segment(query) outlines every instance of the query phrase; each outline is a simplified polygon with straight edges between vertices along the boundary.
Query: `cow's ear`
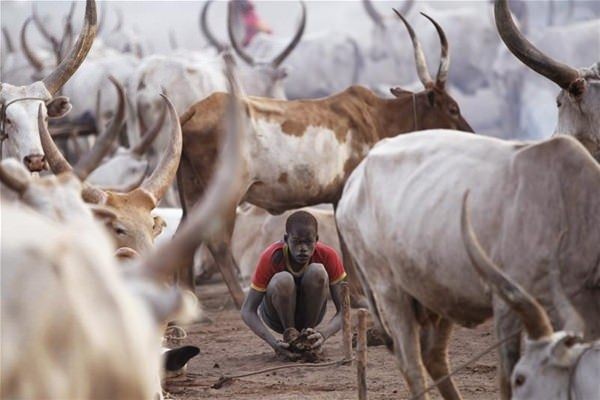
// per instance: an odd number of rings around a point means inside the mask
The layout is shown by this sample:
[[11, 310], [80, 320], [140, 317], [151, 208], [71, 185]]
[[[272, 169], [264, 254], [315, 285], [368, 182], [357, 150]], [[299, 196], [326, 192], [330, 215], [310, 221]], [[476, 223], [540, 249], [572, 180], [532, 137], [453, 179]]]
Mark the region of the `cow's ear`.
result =
[[399, 87], [392, 87], [394, 88], [390, 88], [390, 90], [391, 94], [398, 98], [399, 97], [403, 96], [410, 95], [413, 93], [409, 91], [401, 88]]
[[67, 114], [72, 108], [71, 104], [68, 97], [64, 96], [57, 96], [51, 100], [46, 103], [47, 110], [47, 114], [49, 118], [60, 118]]
[[116, 213], [108, 207], [102, 205], [92, 204], [88, 204], [95, 218], [101, 222], [107, 225], [113, 222], [117, 217]]
[[550, 344], [550, 362], [552, 365], [564, 367], [569, 367], [575, 362], [582, 348], [575, 348], [575, 345], [584, 342], [582, 336], [578, 334], [574, 334], [566, 331], [563, 336]]

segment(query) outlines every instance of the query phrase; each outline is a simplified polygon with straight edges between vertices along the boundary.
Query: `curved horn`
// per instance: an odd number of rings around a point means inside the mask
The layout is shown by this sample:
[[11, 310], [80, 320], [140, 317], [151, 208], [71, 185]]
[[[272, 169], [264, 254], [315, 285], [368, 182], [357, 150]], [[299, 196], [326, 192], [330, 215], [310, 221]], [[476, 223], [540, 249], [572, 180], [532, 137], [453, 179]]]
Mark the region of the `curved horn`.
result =
[[58, 45], [57, 39], [47, 30], [45, 25], [40, 17], [37, 12], [37, 6], [34, 2], [32, 9], [32, 18], [35, 24], [38, 29], [42, 34], [51, 44], [54, 50]]
[[21, 47], [24, 54], [29, 62], [38, 72], [42, 70], [44, 66], [42, 62], [29, 47], [26, 37], [26, 33], [27, 27], [32, 20], [32, 17], [29, 17], [24, 23], [21, 29], [20, 35]]
[[59, 52], [57, 60], [60, 62], [65, 54], [71, 47], [73, 43], [73, 19], [76, 3], [75, 1], [72, 1], [70, 9], [65, 19], [65, 24], [63, 33], [63, 37], [58, 48]]
[[234, 208], [239, 199], [239, 193], [243, 186], [242, 175], [242, 151], [244, 144], [243, 108], [239, 99], [239, 90], [233, 78], [233, 60], [227, 56], [226, 63], [231, 95], [229, 96], [228, 112], [225, 116], [226, 132], [215, 171], [201, 203], [197, 204], [188, 215], [187, 219], [180, 227], [177, 234], [172, 240], [157, 248], [154, 254], [146, 259], [143, 266], [143, 271], [155, 279], [167, 279], [174, 272], [181, 269], [187, 265], [193, 256], [197, 247], [210, 236], [221, 230], [226, 221], [228, 211]]
[[118, 6], [115, 10], [115, 12], [117, 15], [117, 22], [115, 26], [111, 32], [117, 32], [121, 30], [123, 25], [123, 21], [124, 17], [123, 16], [123, 12], [121, 8], [119, 7]]
[[118, 94], [118, 107], [114, 117], [107, 129], [98, 137], [93, 146], [77, 163], [74, 169], [76, 174], [83, 182], [93, 170], [98, 167], [105, 156], [112, 148], [114, 142], [122, 128], [125, 122], [125, 94], [124, 89], [120, 83], [113, 77], [109, 75], [109, 80], [114, 84]]
[[161, 94], [166, 103], [169, 113], [172, 126], [172, 130], [171, 139], [168, 147], [165, 151], [159, 163], [156, 167], [152, 174], [140, 187], [152, 197], [155, 205], [158, 203], [168, 189], [176, 174], [180, 159], [182, 147], [182, 134], [178, 116], [174, 106], [168, 98], [163, 94]]
[[508, 5], [507, 0], [496, 0], [494, 11], [497, 29], [503, 41], [509, 50], [520, 60], [531, 69], [551, 80], [564, 89], [568, 90], [571, 84], [579, 78], [580, 74], [576, 69], [552, 59], [541, 52], [530, 42], [526, 39], [516, 26], [512, 18]]
[[414, 53], [418, 76], [422, 83], [426, 88], [435, 85], [430, 75], [428, 70], [425, 55], [422, 46], [415, 33], [412, 27], [404, 17], [395, 8], [393, 10], [403, 22], [407, 29], [411, 39], [413, 45]]
[[519, 285], [514, 282], [499, 269], [494, 264], [486, 254], [479, 243], [470, 223], [470, 218], [468, 210], [468, 200], [469, 192], [467, 191], [463, 196], [462, 202], [461, 219], [461, 232], [466, 251], [472, 264], [478, 273], [493, 290], [498, 295], [518, 314], [526, 330], [529, 337], [534, 340], [549, 336], [553, 333], [552, 327], [546, 313], [537, 301], [533, 298]]
[[362, 2], [364, 7], [367, 14], [371, 19], [375, 25], [384, 29], [385, 29], [384, 18], [382, 14], [378, 12], [371, 0], [363, 0]]
[[10, 34], [7, 28], [6, 27], [2, 27], [2, 33], [7, 47], [8, 53], [13, 53], [15, 50]]
[[143, 155], [147, 151], [162, 129], [166, 118], [167, 111], [167, 107], [163, 106], [161, 113], [155, 124], [142, 134], [141, 141], [131, 149], [131, 152], [139, 156]]
[[65, 159], [63, 155], [54, 142], [48, 129], [47, 122], [44, 117], [42, 106], [40, 104], [38, 112], [38, 126], [41, 142], [45, 157], [48, 163], [50, 168], [54, 174], [59, 174], [65, 172], [72, 172], [73, 169], [69, 162]]
[[169, 42], [171, 49], [172, 50], [176, 50], [179, 48], [175, 34], [175, 33], [173, 29], [169, 29]]
[[425, 13], [421, 12], [422, 15], [431, 21], [434, 25], [437, 31], [440, 41], [441, 47], [441, 51], [440, 62], [436, 78], [436, 85], [441, 88], [444, 88], [448, 77], [448, 73], [450, 62], [449, 45], [445, 33], [440, 25], [432, 18]]
[[276, 58], [271, 61], [271, 65], [274, 67], [278, 67], [290, 54], [298, 44], [300, 41], [304, 32], [306, 24], [306, 6], [303, 0], [300, 0], [300, 3], [302, 12], [300, 21], [295, 35], [290, 43]]
[[255, 62], [254, 58], [244, 51], [239, 45], [236, 39], [233, 31], [234, 19], [234, 15], [233, 8], [234, 4], [233, 1], [229, 1], [228, 5], [227, 14], [227, 28], [229, 39], [233, 48], [238, 56], [248, 64], [251, 66], [255, 66]]
[[208, 12], [209, 7], [213, 0], [207, 0], [204, 5], [201, 12], [200, 17], [200, 28], [203, 35], [205, 36], [211, 46], [212, 45], [219, 52], [223, 51], [228, 47], [221, 43], [212, 33], [209, 28], [207, 20]]
[[560, 280], [560, 273], [561, 267], [560, 256], [562, 253], [566, 231], [562, 231], [559, 237], [558, 243], [554, 257], [554, 262], [551, 263], [550, 277], [550, 281], [554, 304], [560, 317], [563, 322], [563, 330], [572, 332], [583, 333], [585, 329], [585, 322], [567, 297]]
[[65, 58], [50, 75], [43, 79], [43, 82], [50, 93], [54, 94], [64, 85], [78, 68], [84, 60], [93, 43], [96, 31], [96, 27], [97, 21], [95, 0], [86, 0], [85, 22], [81, 32], [74, 46]]
[[7, 187], [21, 195], [26, 191], [29, 184], [27, 181], [20, 179], [16, 176], [12, 174], [0, 163], [0, 181]]

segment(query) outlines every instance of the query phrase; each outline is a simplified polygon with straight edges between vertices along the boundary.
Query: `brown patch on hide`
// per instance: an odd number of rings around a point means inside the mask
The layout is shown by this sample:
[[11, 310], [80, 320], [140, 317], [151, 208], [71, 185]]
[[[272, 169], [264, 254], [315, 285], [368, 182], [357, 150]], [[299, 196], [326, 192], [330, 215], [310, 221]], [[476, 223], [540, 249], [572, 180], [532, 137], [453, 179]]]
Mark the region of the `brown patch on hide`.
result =
[[282, 172], [284, 173], [281, 173], [277, 180], [279, 183], [286, 184], [288, 181], [288, 176], [287, 172]]
[[289, 120], [284, 122], [281, 126], [283, 132], [290, 135], [295, 136], [302, 136], [306, 130], [307, 126], [295, 121], [294, 121]]

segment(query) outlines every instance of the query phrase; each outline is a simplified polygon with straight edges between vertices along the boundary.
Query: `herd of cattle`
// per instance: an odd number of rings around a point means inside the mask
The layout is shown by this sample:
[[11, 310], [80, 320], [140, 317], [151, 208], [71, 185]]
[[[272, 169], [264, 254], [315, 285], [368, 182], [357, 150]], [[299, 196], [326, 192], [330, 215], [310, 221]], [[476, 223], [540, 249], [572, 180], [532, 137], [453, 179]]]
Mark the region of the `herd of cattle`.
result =
[[[230, 2], [227, 23], [229, 42], [220, 41], [209, 27], [211, 0], [202, 5], [201, 28], [213, 48], [201, 51], [175, 49], [168, 55], [145, 55], [141, 38], [126, 33], [122, 22], [100, 39], [104, 17], [98, 17], [95, 0], [86, 0], [84, 20], [76, 41], [74, 25], [75, 6], [70, 8], [61, 35], [53, 35], [35, 9], [20, 31], [21, 51], [17, 51], [5, 27], [0, 94], [0, 180], [2, 184], [1, 393], [4, 398], [150, 398], [161, 393], [160, 380], [165, 365], [183, 365], [185, 361], [166, 362], [159, 345], [168, 321], [188, 322], [197, 317], [195, 282], [219, 270], [238, 308], [245, 298], [240, 281], [247, 282], [261, 249], [281, 236], [286, 214], [304, 206], [319, 219], [320, 239], [340, 249], [348, 273], [354, 306], [368, 306], [413, 395], [424, 392], [426, 371], [435, 382], [448, 374], [447, 345], [454, 323], [471, 328], [492, 317], [500, 347], [500, 392], [503, 399], [594, 399], [600, 396], [600, 66], [600, 18], [545, 29], [532, 43], [524, 36], [534, 24], [524, 1], [511, 1], [516, 23], [505, 0], [474, 8], [439, 9], [407, 0], [395, 14], [383, 15], [370, 0], [362, 1], [374, 28], [368, 45], [347, 34], [329, 32], [304, 37], [308, 5], [300, 1], [300, 19], [292, 39], [285, 42], [260, 34], [246, 48], [238, 43], [236, 19]], [[437, 385], [444, 399], [462, 398], [451, 378]], [[47, 49], [29, 46], [28, 30], [35, 25], [48, 44]], [[564, 65], [540, 50], [565, 42]], [[491, 25], [480, 11], [490, 9], [495, 23]], [[440, 59], [432, 75], [427, 60]], [[527, 338], [523, 351], [519, 330], [523, 326]], [[506, 141], [521, 135], [536, 141]], [[498, 139], [473, 133], [493, 133]], [[187, 349], [185, 359], [198, 353]]]

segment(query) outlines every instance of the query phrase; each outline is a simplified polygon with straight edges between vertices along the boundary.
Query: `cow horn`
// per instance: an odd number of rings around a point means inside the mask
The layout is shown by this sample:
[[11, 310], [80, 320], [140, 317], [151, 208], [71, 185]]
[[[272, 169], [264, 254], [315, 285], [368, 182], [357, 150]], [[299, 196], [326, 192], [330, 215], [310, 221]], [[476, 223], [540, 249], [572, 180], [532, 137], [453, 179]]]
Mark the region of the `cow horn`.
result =
[[7, 28], [6, 27], [2, 27], [2, 33], [7, 47], [8, 53], [14, 53], [15, 49], [9, 32]]
[[93, 170], [99, 166], [105, 156], [112, 148], [114, 142], [122, 128], [125, 122], [125, 92], [123, 87], [113, 76], [109, 76], [109, 80], [114, 84], [118, 94], [118, 107], [114, 117], [107, 129], [98, 137], [93, 146], [77, 163], [73, 169], [80, 180], [84, 181]]
[[392, 10], [398, 15], [405, 25], [407, 29], [411, 39], [413, 45], [414, 53], [418, 76], [422, 83], [426, 88], [433, 86], [434, 84], [429, 72], [428, 69], [424, 52], [422, 46], [415, 33], [412, 27], [399, 11], [395, 9]]
[[26, 190], [30, 183], [12, 174], [0, 163], [0, 181], [6, 186], [20, 195], [22, 195]]
[[32, 17], [29, 17], [24, 23], [21, 29], [20, 35], [21, 47], [24, 54], [29, 62], [38, 72], [42, 70], [44, 66], [42, 61], [35, 54], [30, 48], [27, 42], [26, 33], [27, 27], [32, 20]]
[[49, 41], [55, 50], [58, 44], [58, 43], [56, 38], [49, 32], [44, 23], [37, 12], [37, 7], [35, 2], [32, 7], [32, 18], [37, 28], [41, 32], [45, 39]]
[[167, 107], [165, 106], [161, 109], [161, 113], [157, 121], [146, 131], [142, 135], [141, 141], [131, 149], [131, 152], [140, 156], [144, 154], [149, 148], [158, 135], [161, 130], [162, 130], [167, 112]]
[[208, 11], [209, 7], [213, 0], [207, 0], [204, 5], [201, 11], [200, 18], [200, 27], [201, 31], [210, 44], [218, 51], [216, 52], [221, 52], [225, 50], [227, 46], [223, 44], [218, 40], [216, 38], [212, 33], [209, 28], [207, 19], [208, 17]]
[[123, 25], [123, 21], [124, 17], [123, 16], [123, 12], [121, 8], [119, 7], [118, 6], [115, 10], [115, 12], [117, 15], [117, 22], [111, 32], [117, 32], [121, 30]]
[[362, 2], [365, 10], [368, 16], [370, 17], [374, 24], [381, 28], [385, 28], [384, 20], [384, 16], [380, 13], [377, 10], [372, 2], [372, 0], [363, 0]]
[[244, 127], [242, 117], [243, 109], [240, 103], [240, 92], [233, 78], [233, 61], [230, 57], [226, 57], [227, 76], [229, 81], [230, 89], [228, 112], [225, 117], [226, 132], [215, 171], [201, 203], [197, 204], [188, 215], [186, 220], [180, 227], [177, 234], [172, 240], [157, 248], [154, 254], [144, 261], [143, 270], [154, 279], [167, 280], [172, 273], [181, 269], [187, 265], [193, 256], [197, 247], [209, 237], [221, 229], [225, 223], [227, 211], [234, 209], [239, 199], [239, 193], [242, 188], [242, 151], [244, 144]]
[[583, 333], [585, 328], [585, 324], [583, 319], [566, 296], [565, 292], [560, 280], [560, 276], [561, 264], [560, 259], [566, 235], [566, 231], [562, 231], [560, 235], [556, 249], [554, 260], [551, 264], [550, 277], [550, 281], [554, 304], [560, 317], [563, 322], [563, 330], [578, 333]]
[[95, 0], [86, 0], [85, 22], [81, 32], [75, 44], [68, 54], [50, 75], [42, 80], [48, 91], [52, 94], [56, 93], [68, 80], [78, 68], [84, 60], [93, 43], [96, 31], [96, 27], [97, 21]]
[[300, 0], [300, 3], [302, 12], [300, 21], [295, 35], [292, 40], [289, 44], [276, 58], [271, 61], [271, 65], [276, 68], [288, 57], [300, 41], [304, 32], [306, 24], [306, 6], [303, 0]]
[[479, 243], [471, 225], [468, 209], [468, 200], [469, 192], [467, 191], [463, 196], [462, 202], [461, 221], [461, 232], [466, 251], [472, 264], [479, 274], [492, 289], [498, 295], [518, 314], [526, 330], [529, 337], [534, 340], [549, 336], [553, 333], [552, 327], [546, 313], [539, 303], [532, 297], [519, 285], [514, 282], [497, 267], [486, 254]]
[[73, 168], [65, 158], [54, 142], [48, 129], [47, 122], [44, 117], [43, 109], [41, 104], [38, 111], [38, 127], [42, 146], [45, 156], [50, 168], [54, 174], [59, 174], [65, 172], [72, 172]]
[[515, 56], [531, 69], [551, 80], [564, 89], [568, 90], [571, 83], [577, 80], [580, 76], [579, 72], [575, 69], [565, 64], [559, 62], [547, 56], [537, 49], [532, 43], [528, 41], [518, 29], [515, 24], [510, 13], [507, 0], [496, 0], [494, 10], [496, 26], [500, 36], [507, 47]]
[[174, 30], [173, 29], [169, 29], [169, 42], [171, 50], [175, 51], [176, 50], [179, 48]]
[[58, 48], [59, 52], [57, 60], [60, 62], [65, 54], [71, 47], [73, 43], [73, 19], [76, 3], [75, 1], [72, 1], [70, 9], [65, 19], [65, 23], [63, 37]]
[[233, 30], [234, 18], [234, 14], [233, 9], [234, 5], [233, 1], [228, 2], [227, 21], [227, 26], [228, 34], [231, 44], [237, 55], [249, 65], [254, 67], [255, 63], [254, 58], [244, 51], [239, 45], [235, 37]]
[[182, 134], [178, 116], [174, 106], [167, 96], [161, 94], [166, 103], [169, 113], [172, 126], [172, 131], [170, 143], [152, 174], [140, 187], [144, 191], [150, 195], [156, 206], [160, 200], [168, 189], [176, 174], [180, 159], [182, 147]]
[[431, 21], [434, 25], [437, 31], [440, 40], [441, 48], [440, 65], [439, 63], [438, 72], [436, 78], [436, 85], [441, 88], [444, 88], [448, 77], [448, 73], [450, 64], [450, 60], [449, 45], [445, 33], [440, 25], [432, 18], [425, 13], [421, 12], [422, 15]]

